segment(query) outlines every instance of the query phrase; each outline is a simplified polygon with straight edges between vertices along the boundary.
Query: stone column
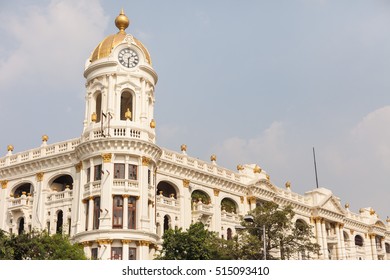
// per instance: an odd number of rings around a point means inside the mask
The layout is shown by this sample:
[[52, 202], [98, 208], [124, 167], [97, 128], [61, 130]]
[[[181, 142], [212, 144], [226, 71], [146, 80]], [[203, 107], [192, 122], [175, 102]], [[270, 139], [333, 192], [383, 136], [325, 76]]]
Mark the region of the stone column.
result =
[[340, 235], [341, 245], [341, 249], [342, 259], [346, 259], [346, 248], [343, 229], [343, 224], [340, 224]]
[[91, 248], [91, 244], [92, 246], [91, 242], [87, 241], [83, 242], [82, 241], [82, 245], [84, 246], [84, 252], [87, 259], [91, 259], [92, 255]]
[[76, 174], [75, 179], [73, 183], [73, 198], [72, 202], [71, 223], [71, 231], [70, 235], [72, 236], [81, 231], [81, 216], [80, 214], [83, 206], [82, 199], [82, 191], [81, 191], [83, 188], [81, 183], [84, 172], [82, 169], [82, 162], [80, 161], [79, 163], [75, 165]]
[[0, 181], [0, 187], [1, 185], [0, 194], [0, 229], [2, 229], [6, 231], [8, 231], [8, 226], [6, 229], [6, 215], [3, 213], [6, 213], [6, 210], [8, 206], [7, 191], [8, 181], [6, 180], [2, 180], [4, 181]]
[[337, 223], [336, 222], [335, 228], [336, 232], [337, 244], [336, 250], [337, 248], [337, 259], [341, 260], [342, 259], [343, 259], [342, 255], [342, 251], [341, 247], [342, 247], [340, 234], [340, 230], [339, 229], [340, 225]]
[[123, 229], [128, 229], [128, 199], [129, 195], [122, 195], [123, 199]]
[[369, 234], [369, 238], [371, 246], [371, 250], [372, 260], [376, 260], [378, 259], [376, 246], [375, 235], [376, 234]]
[[320, 246], [322, 250], [321, 253], [320, 257], [321, 259], [325, 259], [324, 246], [324, 239], [322, 233], [322, 229], [321, 218], [318, 217], [313, 219], [315, 220], [316, 234], [317, 238], [317, 242]]
[[122, 247], [122, 260], [128, 260], [129, 254], [129, 244], [131, 241], [132, 240], [127, 240], [123, 239], [122, 242], [123, 246]]
[[32, 194], [34, 197], [32, 213], [33, 213], [32, 228], [40, 229], [41, 230], [45, 228], [44, 216], [45, 198], [45, 192], [43, 189], [43, 184], [42, 184], [44, 177], [44, 172], [40, 172], [36, 174], [36, 185], [34, 188], [33, 194]]
[[[190, 180], [186, 179], [182, 179], [183, 188], [180, 188], [180, 210], [181, 214], [180, 217], [181, 217], [180, 221], [181, 225], [178, 228], [183, 227], [183, 229], [187, 229], [190, 227], [192, 219], [192, 206], [191, 191]], [[160, 232], [163, 232], [163, 222], [161, 225], [162, 231]], [[189, 217], [187, 218], [184, 217]]]
[[148, 241], [140, 240], [142, 241], [138, 241], [138, 248], [137, 248], [139, 251], [139, 259], [142, 260], [148, 260], [149, 258], [149, 248], [150, 242]]
[[384, 252], [384, 258], [382, 259], [387, 260], [387, 256], [385, 242], [385, 237], [381, 237], [381, 243], [382, 249]]
[[219, 189], [215, 189], [213, 190], [214, 194], [213, 201], [214, 214], [212, 218], [213, 220], [213, 227], [216, 232], [219, 233], [219, 236], [224, 233], [221, 233], [221, 201], [219, 195], [220, 191]]
[[325, 222], [322, 218], [321, 222], [321, 226], [323, 239], [323, 249], [324, 259], [328, 260], [329, 259], [329, 255], [327, 243], [327, 236], [325, 224]]
[[94, 211], [93, 213], [94, 207], [94, 197], [92, 196], [91, 195], [88, 199], [88, 227], [88, 231], [91, 231], [93, 228], [93, 219]]
[[112, 213], [112, 203], [113, 205], [112, 192], [113, 170], [114, 170], [113, 165], [112, 159], [114, 155], [110, 153], [106, 153], [102, 155], [102, 160], [103, 162], [102, 167], [102, 172], [100, 184], [101, 189], [100, 194], [100, 209], [104, 210], [103, 215], [100, 216], [100, 220], [99, 229], [112, 229], [112, 219], [111, 221]]

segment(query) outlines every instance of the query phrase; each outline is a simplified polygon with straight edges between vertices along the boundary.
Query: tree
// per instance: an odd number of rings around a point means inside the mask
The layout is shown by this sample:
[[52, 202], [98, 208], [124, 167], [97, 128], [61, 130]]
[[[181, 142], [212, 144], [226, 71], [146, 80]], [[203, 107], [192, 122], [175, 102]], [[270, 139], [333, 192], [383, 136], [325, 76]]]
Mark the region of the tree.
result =
[[240, 244], [239, 249], [238, 258], [243, 259], [264, 259], [264, 252], [260, 249], [264, 246], [263, 233], [263, 224], [265, 228], [266, 244], [266, 255], [267, 259], [289, 259], [300, 254], [305, 258], [310, 258], [310, 254], [319, 254], [320, 246], [312, 240], [314, 236], [312, 232], [311, 227], [299, 219], [295, 225], [292, 221], [295, 214], [291, 206], [287, 206], [283, 208], [279, 208], [278, 204], [271, 202], [264, 202], [248, 214], [253, 215], [253, 222], [247, 222], [243, 221], [242, 225], [249, 230], [240, 233], [238, 239]]
[[12, 260], [24, 260], [28, 259], [35, 260], [77, 260], [86, 259], [83, 248], [80, 244], [72, 244], [69, 239], [68, 236], [59, 234], [49, 235], [46, 231], [41, 232], [34, 231], [30, 233], [25, 233], [18, 235], [8, 235], [3, 232], [0, 232], [0, 259], [5, 260], [5, 259]]
[[225, 241], [217, 237], [215, 233], [207, 230], [202, 223], [195, 223], [190, 226], [189, 229], [184, 232], [181, 228], [174, 230], [170, 229], [165, 232], [163, 236], [163, 241], [162, 248], [160, 251], [160, 256], [156, 259], [165, 260], [199, 260], [222, 259], [230, 258], [227, 250], [224, 250], [226, 244]]

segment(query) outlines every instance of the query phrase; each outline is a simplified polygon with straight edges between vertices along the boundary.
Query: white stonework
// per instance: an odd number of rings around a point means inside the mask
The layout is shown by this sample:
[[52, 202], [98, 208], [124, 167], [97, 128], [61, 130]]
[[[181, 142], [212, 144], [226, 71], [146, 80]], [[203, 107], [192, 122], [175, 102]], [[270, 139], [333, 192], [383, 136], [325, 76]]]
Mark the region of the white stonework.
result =
[[181, 152], [170, 151], [156, 145], [155, 124], [153, 113], [155, 99], [154, 90], [157, 80], [148, 51], [136, 38], [125, 33], [127, 18], [121, 13], [116, 22], [119, 32], [104, 39], [93, 52], [86, 64], [84, 75], [86, 79], [85, 114], [82, 137], [48, 145], [48, 136], [43, 136], [41, 147], [15, 154], [10, 146], [6, 155], [0, 159], [0, 229], [14, 233], [35, 229], [70, 234], [73, 241], [83, 243], [87, 257], [101, 259], [154, 259], [156, 248], [162, 243], [161, 236], [166, 228], [188, 228], [192, 222], [202, 221], [210, 230], [218, 232], [221, 237], [228, 238], [235, 233], [235, 226], [239, 224], [240, 218], [262, 201], [273, 201], [281, 205], [292, 205], [298, 219], [312, 225], [316, 240], [321, 247], [320, 259], [390, 259], [390, 223], [381, 221], [372, 208], [361, 209], [360, 213], [351, 213], [347, 207], [342, 207], [339, 200], [329, 189], [319, 188], [301, 195], [293, 192], [289, 184], [283, 189], [274, 185], [265, 171], [254, 164], [239, 166], [237, 172], [218, 166], [214, 157], [210, 163], [188, 156], [184, 144]]

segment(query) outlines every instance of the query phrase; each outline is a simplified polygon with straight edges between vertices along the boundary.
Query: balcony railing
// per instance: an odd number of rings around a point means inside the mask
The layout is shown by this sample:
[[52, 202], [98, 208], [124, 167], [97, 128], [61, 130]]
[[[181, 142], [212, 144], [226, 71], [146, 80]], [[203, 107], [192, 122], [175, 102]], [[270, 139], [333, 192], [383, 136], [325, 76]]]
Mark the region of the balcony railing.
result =
[[180, 206], [179, 201], [179, 200], [173, 197], [166, 197], [162, 195], [158, 195], [156, 198], [157, 204], [160, 206], [171, 206], [178, 207]]
[[9, 201], [9, 207], [8, 207], [10, 211], [15, 210], [20, 210], [26, 208], [32, 208], [33, 202], [33, 197], [31, 196], [22, 195], [21, 197], [17, 198], [10, 198]]
[[63, 201], [67, 199], [71, 199], [73, 195], [73, 191], [69, 189], [65, 189], [67, 190], [60, 192], [52, 193], [48, 195], [47, 200], [49, 202], [58, 202]]

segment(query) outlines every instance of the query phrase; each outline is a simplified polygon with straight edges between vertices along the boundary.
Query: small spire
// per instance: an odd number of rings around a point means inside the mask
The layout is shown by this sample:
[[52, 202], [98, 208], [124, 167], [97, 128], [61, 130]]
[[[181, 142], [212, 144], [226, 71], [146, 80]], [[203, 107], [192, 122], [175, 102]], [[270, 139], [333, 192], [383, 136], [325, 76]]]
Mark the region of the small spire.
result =
[[125, 29], [129, 26], [130, 22], [128, 18], [125, 14], [123, 9], [122, 7], [120, 14], [116, 17], [115, 22], [116, 27], [119, 29], [119, 33], [125, 33]]

